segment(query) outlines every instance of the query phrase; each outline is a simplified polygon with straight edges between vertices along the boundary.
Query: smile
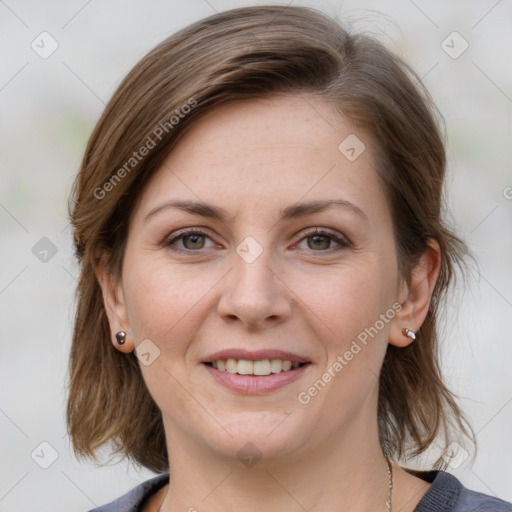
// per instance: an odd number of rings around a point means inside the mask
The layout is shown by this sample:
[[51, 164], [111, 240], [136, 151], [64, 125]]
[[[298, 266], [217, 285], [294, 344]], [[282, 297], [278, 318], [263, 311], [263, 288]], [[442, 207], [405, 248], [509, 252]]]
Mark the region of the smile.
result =
[[240, 395], [264, 395], [281, 389], [304, 376], [313, 365], [309, 362], [295, 362], [285, 359], [262, 359], [254, 360], [229, 358], [227, 359], [219, 359], [210, 362], [206, 361], [201, 365], [206, 371], [215, 384], [219, 384], [223, 388]]
[[232, 374], [246, 375], [265, 376], [273, 374], [278, 374], [282, 372], [288, 372], [294, 370], [307, 363], [293, 362], [289, 360], [273, 359], [253, 360], [241, 359], [237, 360], [237, 359], [230, 358], [225, 360], [220, 359], [215, 361], [205, 363], [212, 368]]

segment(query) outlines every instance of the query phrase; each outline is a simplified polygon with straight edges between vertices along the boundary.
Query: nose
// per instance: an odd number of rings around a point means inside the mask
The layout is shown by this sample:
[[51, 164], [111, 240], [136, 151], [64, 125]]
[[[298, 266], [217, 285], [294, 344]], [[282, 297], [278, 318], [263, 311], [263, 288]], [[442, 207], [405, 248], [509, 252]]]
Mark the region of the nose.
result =
[[228, 322], [234, 322], [241, 321], [250, 328], [262, 328], [271, 325], [278, 325], [290, 317], [291, 311], [291, 292], [285, 283], [283, 277], [275, 268], [271, 268], [272, 264], [270, 256], [266, 256], [269, 251], [264, 251], [254, 261], [248, 262], [235, 253], [233, 267], [222, 282], [222, 293], [218, 306], [218, 314]]

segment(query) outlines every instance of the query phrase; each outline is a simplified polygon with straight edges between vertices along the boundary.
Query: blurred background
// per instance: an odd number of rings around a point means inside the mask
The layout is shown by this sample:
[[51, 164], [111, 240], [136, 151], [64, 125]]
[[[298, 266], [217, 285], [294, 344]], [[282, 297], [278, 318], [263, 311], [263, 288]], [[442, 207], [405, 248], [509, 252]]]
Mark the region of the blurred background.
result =
[[[447, 214], [459, 235], [465, 238], [478, 261], [465, 292], [456, 293], [447, 306], [441, 351], [443, 371], [473, 424], [479, 447], [474, 464], [460, 449], [448, 469], [468, 487], [512, 501], [512, 371], [512, 339], [509, 321], [512, 316], [512, 65], [512, 2], [508, 0], [395, 0], [252, 2], [220, 0], [156, 1], [87, 0], [47, 1], [0, 0], [0, 355], [0, 512], [66, 512], [70, 510], [85, 511], [109, 502], [154, 474], [121, 462], [100, 468], [74, 459], [64, 421], [68, 359], [74, 310], [73, 297], [77, 274], [67, 216], [67, 199], [88, 138], [109, 97], [132, 66], [157, 43], [183, 26], [218, 11], [260, 3], [314, 6], [341, 20], [347, 27], [372, 33], [411, 64], [430, 91], [445, 120], [448, 155]], [[426, 467], [429, 454], [421, 461], [403, 461], [409, 467]]]

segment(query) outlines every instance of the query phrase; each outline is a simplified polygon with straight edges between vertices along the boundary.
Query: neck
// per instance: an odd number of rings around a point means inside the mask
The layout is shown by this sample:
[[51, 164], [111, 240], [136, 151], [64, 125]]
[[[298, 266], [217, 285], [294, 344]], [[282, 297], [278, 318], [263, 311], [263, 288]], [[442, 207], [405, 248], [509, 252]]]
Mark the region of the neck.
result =
[[198, 443], [194, 442], [185, 435], [167, 428], [169, 446], [175, 447], [170, 458], [171, 477], [169, 489], [161, 507], [161, 512], [173, 512], [179, 510], [200, 510], [205, 512], [258, 511], [275, 512], [284, 510], [317, 512], [328, 510], [339, 510], [365, 512], [385, 511], [389, 495], [388, 464], [379, 446], [377, 430], [371, 431], [362, 421], [362, 425], [354, 425], [353, 432], [331, 439], [325, 439], [314, 447], [283, 457], [268, 458], [264, 457], [250, 467], [233, 458], [226, 458], [201, 450]]

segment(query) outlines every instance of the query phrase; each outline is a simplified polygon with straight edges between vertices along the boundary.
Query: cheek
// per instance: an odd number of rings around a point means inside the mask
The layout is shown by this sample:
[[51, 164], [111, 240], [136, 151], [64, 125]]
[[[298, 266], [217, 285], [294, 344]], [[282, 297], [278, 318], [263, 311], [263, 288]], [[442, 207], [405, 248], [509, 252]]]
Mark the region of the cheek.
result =
[[322, 274], [317, 273], [313, 276], [297, 275], [294, 281], [293, 289], [310, 311], [314, 314], [313, 318], [315, 323], [323, 332], [323, 338], [336, 346], [341, 345], [356, 336], [365, 328], [371, 325], [390, 307], [393, 296], [393, 289], [392, 284], [393, 272], [382, 265], [379, 259], [371, 255], [354, 259], [353, 263], [344, 264], [338, 267], [325, 270]]
[[127, 310], [136, 346], [149, 340], [155, 345], [149, 345], [150, 364], [146, 365], [142, 357], [139, 365], [145, 382], [149, 392], [162, 411], [188, 411], [192, 406], [187, 393], [183, 393], [183, 385], [187, 386], [186, 381], [188, 373], [191, 369], [187, 357], [187, 352], [204, 320], [204, 307], [208, 292], [218, 280], [207, 271], [201, 275], [194, 271], [192, 266], [185, 268], [172, 265], [157, 258], [138, 257], [136, 265], [127, 260], [125, 285]]
[[[318, 405], [325, 400], [336, 410], [350, 404], [354, 406], [365, 402], [364, 397], [373, 389], [385, 354], [390, 324], [395, 315], [394, 302], [394, 280], [396, 276], [392, 258], [379, 258], [374, 254], [368, 254], [357, 259], [357, 264], [346, 266], [331, 274], [329, 279], [317, 281], [323, 283], [322, 287], [314, 287], [313, 283], [304, 281], [303, 293], [307, 300], [307, 305], [314, 313], [318, 339], [323, 340], [323, 349], [325, 357], [319, 368], [321, 382], [316, 388], [321, 389], [323, 398], [319, 400]], [[326, 393], [322, 388], [325, 383]], [[312, 389], [313, 395], [318, 391]]]
[[379, 370], [387, 347], [387, 336], [390, 323], [396, 311], [392, 308], [393, 296], [390, 285], [393, 274], [390, 270], [386, 275], [378, 262], [366, 261], [364, 265], [357, 265], [332, 274], [330, 279], [323, 282], [327, 285], [321, 289], [315, 289], [312, 284], [304, 282], [304, 296], [308, 298], [307, 305], [315, 314], [310, 316], [313, 320], [318, 338], [322, 341], [325, 358], [321, 362], [316, 373], [303, 389], [297, 399], [301, 405], [296, 405], [301, 411], [303, 406], [307, 407], [310, 413], [309, 417], [313, 423], [321, 419], [320, 423], [328, 430], [335, 425], [343, 424], [359, 414], [360, 410], [376, 399]]
[[[149, 258], [145, 261], [141, 257], [140, 264], [127, 267], [126, 275], [127, 305], [128, 314], [133, 334], [136, 341], [148, 338], [152, 339], [159, 345], [169, 345], [168, 340], [179, 341], [184, 327], [196, 321], [198, 313], [201, 309], [201, 302], [209, 291], [214, 287], [218, 280], [211, 272], [203, 272], [199, 275], [198, 271], [191, 264], [185, 268], [171, 265], [167, 262], [159, 262]], [[177, 349], [180, 344], [172, 343], [173, 348]], [[163, 350], [169, 348], [162, 346]]]

